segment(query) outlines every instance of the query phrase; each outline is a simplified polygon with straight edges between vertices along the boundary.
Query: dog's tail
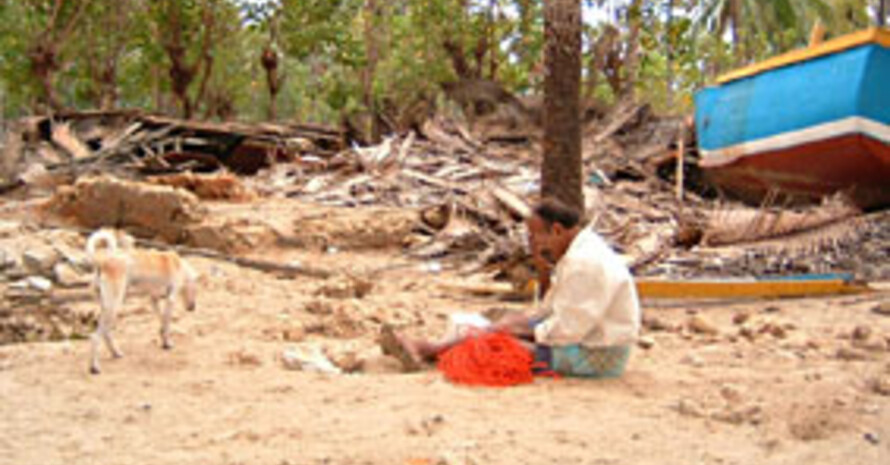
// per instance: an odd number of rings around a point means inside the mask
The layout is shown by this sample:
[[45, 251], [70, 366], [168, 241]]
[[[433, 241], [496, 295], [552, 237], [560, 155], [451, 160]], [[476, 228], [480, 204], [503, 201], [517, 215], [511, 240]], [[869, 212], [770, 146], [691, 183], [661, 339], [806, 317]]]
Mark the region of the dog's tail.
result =
[[113, 231], [109, 229], [100, 229], [92, 234], [87, 240], [86, 251], [90, 259], [94, 258], [96, 253], [98, 244], [104, 242], [106, 250], [110, 253], [115, 253], [118, 249], [117, 238]]

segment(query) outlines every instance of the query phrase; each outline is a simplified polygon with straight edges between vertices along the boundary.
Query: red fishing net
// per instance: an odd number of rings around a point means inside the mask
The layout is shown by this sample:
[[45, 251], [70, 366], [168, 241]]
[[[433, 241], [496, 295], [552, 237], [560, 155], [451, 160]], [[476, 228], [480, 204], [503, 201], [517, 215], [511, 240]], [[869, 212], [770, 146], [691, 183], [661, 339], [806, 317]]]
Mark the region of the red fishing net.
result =
[[453, 383], [460, 384], [502, 387], [533, 382], [533, 354], [511, 335], [500, 332], [492, 332], [470, 337], [440, 355], [438, 362], [438, 369], [443, 372], [446, 378]]

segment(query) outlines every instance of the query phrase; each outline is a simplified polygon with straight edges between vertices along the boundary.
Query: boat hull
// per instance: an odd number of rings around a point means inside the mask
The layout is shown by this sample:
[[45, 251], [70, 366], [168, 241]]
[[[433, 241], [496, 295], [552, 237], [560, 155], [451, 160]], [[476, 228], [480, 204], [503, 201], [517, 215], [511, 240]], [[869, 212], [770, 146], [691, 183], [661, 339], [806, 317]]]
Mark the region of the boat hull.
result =
[[759, 203], [770, 197], [778, 201], [817, 201], [826, 196], [841, 192], [845, 193], [858, 205], [866, 209], [890, 206], [890, 145], [861, 134], [851, 134], [755, 155], [743, 157], [729, 164], [705, 169], [705, 175], [710, 182], [730, 194], [749, 203]]
[[827, 44], [821, 53], [791, 54], [794, 60], [775, 59], [776, 67], [755, 65], [750, 73], [736, 72], [716, 86], [704, 89], [696, 95], [696, 126], [701, 157], [699, 164], [708, 178], [720, 189], [755, 204], [775, 195], [797, 199], [818, 199], [840, 191], [848, 193], [861, 207], [872, 208], [890, 205], [890, 44], [890, 35], [885, 31], [875, 30], [858, 36], [855, 41], [842, 38], [833, 44]]

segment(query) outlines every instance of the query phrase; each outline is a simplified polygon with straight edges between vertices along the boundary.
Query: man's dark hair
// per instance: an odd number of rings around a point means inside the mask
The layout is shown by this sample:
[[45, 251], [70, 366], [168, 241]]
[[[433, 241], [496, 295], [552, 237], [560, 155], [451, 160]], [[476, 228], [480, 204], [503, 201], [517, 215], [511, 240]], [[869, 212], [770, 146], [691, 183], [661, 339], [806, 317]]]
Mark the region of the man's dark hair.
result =
[[560, 223], [564, 228], [569, 229], [578, 225], [581, 220], [581, 215], [577, 210], [554, 198], [550, 197], [541, 200], [534, 209], [534, 214], [546, 222], [549, 226], [555, 223]]

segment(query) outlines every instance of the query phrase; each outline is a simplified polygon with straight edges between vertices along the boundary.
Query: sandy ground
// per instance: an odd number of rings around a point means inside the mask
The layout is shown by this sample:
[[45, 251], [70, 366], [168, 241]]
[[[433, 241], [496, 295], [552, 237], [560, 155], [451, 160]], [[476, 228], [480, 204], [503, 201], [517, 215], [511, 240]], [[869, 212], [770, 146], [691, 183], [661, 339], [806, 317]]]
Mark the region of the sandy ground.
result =
[[[0, 465], [103, 464], [517, 464], [871, 464], [890, 463], [890, 399], [873, 386], [890, 375], [890, 318], [870, 310], [888, 295], [794, 300], [727, 305], [645, 306], [651, 349], [636, 348], [624, 378], [605, 381], [539, 379], [532, 385], [506, 389], [480, 389], [450, 385], [435, 370], [419, 374], [373, 373], [327, 375], [286, 369], [280, 361], [282, 350], [300, 345], [319, 345], [331, 351], [375, 358], [374, 334], [381, 322], [390, 321], [419, 334], [434, 335], [444, 332], [448, 313], [504, 306], [500, 301], [450, 294], [442, 285], [468, 279], [454, 272], [424, 273], [416, 264], [377, 272], [371, 293], [361, 298], [329, 297], [331, 283], [309, 278], [283, 279], [217, 261], [192, 259], [204, 275], [197, 313], [176, 313], [173, 351], [160, 350], [155, 317], [144, 300], [130, 300], [119, 322], [116, 338], [127, 356], [114, 361], [103, 351], [103, 374], [87, 374], [88, 341], [27, 344], [0, 347]], [[318, 254], [290, 249], [264, 252], [267, 258], [304, 261], [332, 268], [366, 272], [406, 261], [397, 250]], [[695, 333], [686, 327], [695, 314], [713, 324], [718, 334]], [[871, 329], [868, 339], [854, 344], [851, 334], [857, 325]]]

